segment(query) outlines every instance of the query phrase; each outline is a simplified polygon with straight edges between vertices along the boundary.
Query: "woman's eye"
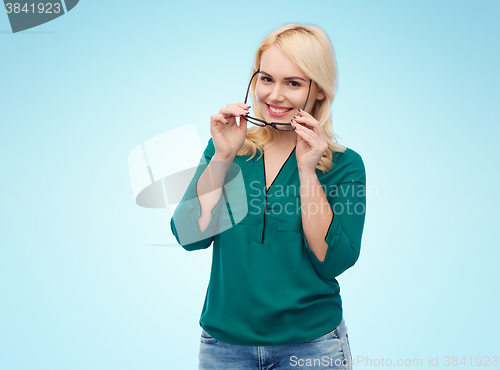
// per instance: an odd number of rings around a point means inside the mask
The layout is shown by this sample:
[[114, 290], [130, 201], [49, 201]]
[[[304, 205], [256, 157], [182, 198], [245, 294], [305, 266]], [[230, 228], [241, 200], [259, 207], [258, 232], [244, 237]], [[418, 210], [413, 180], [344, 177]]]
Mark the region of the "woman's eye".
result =
[[[266, 76], [263, 76], [259, 79], [264, 82], [269, 83], [273, 82], [274, 81], [270, 78]], [[292, 87], [299, 87], [301, 86], [300, 83], [299, 83], [295, 81], [291, 81], [288, 83], [290, 83]]]

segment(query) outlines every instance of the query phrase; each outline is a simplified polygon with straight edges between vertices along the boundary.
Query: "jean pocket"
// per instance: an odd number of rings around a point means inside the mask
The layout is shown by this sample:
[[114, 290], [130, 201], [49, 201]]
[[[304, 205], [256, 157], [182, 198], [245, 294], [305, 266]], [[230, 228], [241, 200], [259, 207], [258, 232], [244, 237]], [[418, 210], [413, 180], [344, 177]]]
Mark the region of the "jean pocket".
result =
[[302, 232], [302, 226], [301, 201], [300, 197], [290, 196], [283, 196], [281, 198], [279, 210], [280, 210], [280, 214], [278, 216], [278, 224], [277, 231], [289, 231]]
[[332, 339], [339, 339], [338, 336], [336, 328], [334, 329], [328, 333], [315, 339], [305, 342], [306, 343], [317, 343], [325, 341]]
[[351, 351], [350, 346], [348, 335], [348, 333], [346, 333], [346, 337], [347, 345], [349, 348], [350, 358], [352, 364], [352, 355]]
[[201, 341], [204, 342], [214, 342], [217, 340], [214, 338], [207, 332], [203, 329], [202, 330], [200, 337]]

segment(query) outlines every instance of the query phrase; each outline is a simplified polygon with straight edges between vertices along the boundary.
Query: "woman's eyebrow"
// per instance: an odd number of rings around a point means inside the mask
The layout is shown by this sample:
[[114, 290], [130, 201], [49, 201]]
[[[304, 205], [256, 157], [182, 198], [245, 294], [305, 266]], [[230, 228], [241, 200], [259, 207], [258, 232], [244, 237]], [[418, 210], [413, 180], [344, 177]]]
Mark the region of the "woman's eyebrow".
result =
[[[293, 77], [285, 77], [284, 80], [291, 80], [295, 79], [304, 80], [302, 81], [307, 82], [304, 78], [296, 76], [291, 76]], [[260, 73], [261, 73], [267, 76], [272, 77], [270, 74], [261, 70]]]

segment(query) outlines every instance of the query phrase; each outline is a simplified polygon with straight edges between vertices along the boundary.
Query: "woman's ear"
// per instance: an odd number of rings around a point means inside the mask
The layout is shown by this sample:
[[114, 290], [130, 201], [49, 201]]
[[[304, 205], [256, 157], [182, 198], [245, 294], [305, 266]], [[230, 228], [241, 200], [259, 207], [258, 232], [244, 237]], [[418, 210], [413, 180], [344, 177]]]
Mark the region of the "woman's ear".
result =
[[321, 100], [325, 99], [325, 94], [320, 90], [319, 90], [316, 100]]

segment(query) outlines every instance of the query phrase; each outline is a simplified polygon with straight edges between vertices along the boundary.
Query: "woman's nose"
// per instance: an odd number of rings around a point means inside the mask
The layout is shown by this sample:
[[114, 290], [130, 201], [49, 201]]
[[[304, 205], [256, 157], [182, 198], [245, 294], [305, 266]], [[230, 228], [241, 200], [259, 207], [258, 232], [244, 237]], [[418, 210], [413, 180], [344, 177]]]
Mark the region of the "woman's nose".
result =
[[272, 90], [270, 96], [269, 94], [269, 99], [272, 101], [282, 101], [283, 99], [281, 88], [282, 87], [278, 84], [275, 84], [274, 88]]

